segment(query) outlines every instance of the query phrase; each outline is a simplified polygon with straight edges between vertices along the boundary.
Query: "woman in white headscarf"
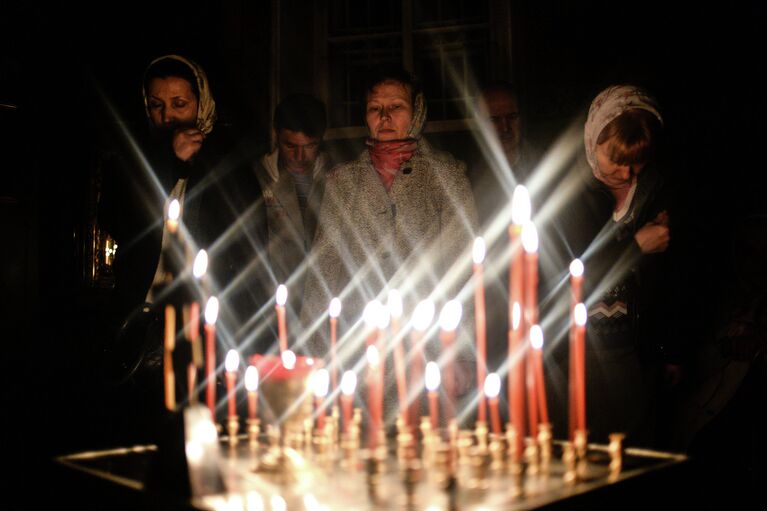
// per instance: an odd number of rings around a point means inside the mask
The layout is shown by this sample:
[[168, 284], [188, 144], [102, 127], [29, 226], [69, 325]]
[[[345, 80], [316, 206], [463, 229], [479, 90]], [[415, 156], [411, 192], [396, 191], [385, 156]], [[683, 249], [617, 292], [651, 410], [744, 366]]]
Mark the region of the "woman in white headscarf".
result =
[[610, 86], [593, 99], [584, 130], [585, 156], [589, 172], [581, 165], [587, 182], [560, 220], [571, 256], [583, 259], [586, 269], [584, 300], [588, 308], [587, 379], [587, 423], [590, 439], [604, 443], [611, 432], [627, 432], [627, 441], [634, 445], [652, 445], [655, 440], [655, 395], [661, 362], [670, 363], [668, 338], [673, 329], [673, 312], [670, 308], [670, 291], [662, 287], [669, 282], [667, 250], [671, 239], [669, 224], [668, 195], [658, 168], [658, 151], [663, 121], [656, 101], [643, 89], [629, 85]]

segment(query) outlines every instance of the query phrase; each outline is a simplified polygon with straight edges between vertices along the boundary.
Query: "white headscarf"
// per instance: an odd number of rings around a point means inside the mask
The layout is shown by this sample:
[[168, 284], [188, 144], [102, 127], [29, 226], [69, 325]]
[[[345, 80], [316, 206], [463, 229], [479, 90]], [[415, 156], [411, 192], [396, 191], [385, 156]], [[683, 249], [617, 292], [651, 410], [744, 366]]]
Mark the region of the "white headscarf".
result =
[[587, 159], [589, 164], [595, 173], [597, 169], [596, 152], [598, 138], [603, 129], [616, 118], [627, 111], [633, 109], [641, 109], [650, 112], [658, 119], [661, 124], [663, 123], [656, 100], [644, 89], [630, 85], [614, 85], [604, 90], [592, 101], [584, 130], [584, 140]]
[[[205, 71], [198, 64], [191, 60], [178, 55], [166, 55], [155, 59], [150, 63], [145, 72], [145, 77], [147, 71], [155, 64], [160, 61], [168, 59], [180, 61], [191, 69], [196, 78], [199, 95], [198, 100], [197, 123], [197, 127], [204, 135], [208, 135], [212, 130], [217, 118], [216, 111], [215, 102], [212, 96]], [[142, 92], [147, 116], [149, 116], [149, 108], [146, 91], [142, 85]]]

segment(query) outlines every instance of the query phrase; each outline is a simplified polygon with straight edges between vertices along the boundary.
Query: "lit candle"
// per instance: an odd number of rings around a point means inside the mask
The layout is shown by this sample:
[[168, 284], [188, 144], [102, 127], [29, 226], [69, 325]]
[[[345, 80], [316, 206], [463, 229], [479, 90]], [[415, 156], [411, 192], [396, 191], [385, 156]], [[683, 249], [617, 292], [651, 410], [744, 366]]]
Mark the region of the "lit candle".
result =
[[456, 348], [455, 344], [456, 334], [456, 330], [460, 321], [462, 313], [462, 308], [461, 303], [456, 300], [450, 300], [444, 305], [440, 314], [439, 322], [440, 326], [440, 338], [442, 345], [443, 352], [447, 357], [445, 365], [446, 380], [445, 383], [445, 389], [447, 397], [447, 407], [446, 414], [449, 419], [455, 416], [455, 368]]
[[366, 341], [366, 347], [377, 343], [379, 336], [379, 324], [383, 306], [379, 300], [373, 300], [368, 302], [363, 311], [363, 321], [366, 327], [367, 334]]
[[488, 400], [490, 407], [491, 417], [493, 432], [497, 434], [501, 434], [501, 423], [499, 411], [499, 396], [501, 385], [500, 377], [495, 373], [489, 373], [484, 382], [484, 393]]
[[368, 434], [368, 444], [370, 448], [376, 447], [378, 434], [381, 427], [382, 405], [382, 392], [379, 375], [380, 359], [380, 355], [376, 345], [368, 345], [366, 352], [366, 357], [368, 364], [368, 377], [367, 381], [368, 391], [368, 405], [370, 416], [370, 426]]
[[[474, 289], [475, 305], [475, 323], [476, 339], [477, 361], [477, 388], [481, 389], [485, 379], [486, 369], [486, 325], [485, 294], [483, 278], [483, 263], [485, 256], [486, 249], [483, 237], [476, 237], [473, 248], [474, 275], [475, 283]], [[486, 403], [482, 392], [478, 392], [478, 421], [486, 422]]]
[[525, 422], [525, 365], [522, 308], [524, 301], [524, 256], [520, 240], [522, 227], [530, 218], [531, 208], [529, 194], [525, 186], [519, 185], [515, 188], [512, 198], [512, 224], [509, 228], [509, 238], [511, 249], [511, 256], [509, 276], [509, 307], [510, 329], [508, 337], [509, 347], [508, 357], [511, 362], [511, 369], [508, 373], [509, 413], [511, 421], [517, 433], [517, 446], [516, 453], [517, 461], [521, 459], [526, 431]]
[[332, 387], [335, 392], [338, 386], [337, 375], [338, 368], [337, 351], [337, 322], [341, 312], [342, 306], [340, 299], [335, 297], [330, 301], [329, 312], [331, 344], [331, 367]]
[[437, 363], [433, 361], [431, 361], [426, 364], [425, 376], [425, 385], [428, 392], [429, 410], [431, 425], [433, 430], [437, 432], [439, 425], [439, 397], [438, 390], [441, 380], [441, 376], [439, 367]]
[[[281, 353], [281, 361], [284, 368], [288, 370], [293, 370], [296, 366], [297, 358], [295, 354], [292, 350], [286, 350]], [[310, 364], [308, 359], [307, 359], [307, 365], [313, 365], [313, 359]]]
[[538, 274], [538, 240], [537, 231], [533, 222], [528, 222], [522, 227], [521, 239], [525, 254], [525, 264], [523, 314], [523, 324], [528, 342], [525, 346], [527, 369], [526, 379], [527, 383], [528, 414], [531, 436], [537, 436], [538, 428], [538, 413], [534, 355], [529, 348], [530, 332], [532, 325], [537, 324], [538, 319], [537, 296]]
[[342, 410], [344, 425], [344, 432], [348, 433], [352, 418], [352, 410], [354, 393], [356, 388], [357, 381], [356, 372], [348, 370], [343, 373], [341, 381], [341, 396]]
[[167, 216], [166, 227], [169, 233], [174, 234], [178, 232], [180, 213], [181, 208], [180, 203], [177, 199], [174, 199], [169, 203]]
[[549, 422], [543, 364], [543, 350], [544, 338], [542, 330], [539, 325], [533, 325], [530, 330], [530, 338], [534, 363], [535, 379], [535, 384], [537, 391], [537, 396], [538, 410], [541, 423], [548, 424]]
[[574, 318], [574, 310], [577, 304], [581, 302], [582, 298], [582, 288], [584, 268], [583, 263], [578, 259], [574, 259], [569, 266], [570, 274], [570, 294], [569, 317], [570, 324], [569, 335], [569, 348], [570, 352], [569, 363], [569, 420], [569, 438], [574, 438], [574, 432], [577, 426], [577, 413], [576, 398], [577, 390], [576, 369], [575, 365], [576, 357], [575, 334], [576, 326]]
[[313, 374], [312, 381], [313, 392], [315, 400], [315, 406], [317, 413], [317, 429], [323, 430], [325, 425], [325, 399], [328, 392], [330, 380], [329, 373], [326, 369], [323, 368], [318, 370]]
[[206, 250], [199, 250], [194, 260], [193, 265], [193, 275], [196, 279], [200, 279], [206, 274], [208, 265], [208, 256]]
[[276, 308], [278, 319], [278, 330], [280, 350], [282, 352], [288, 349], [288, 340], [286, 322], [286, 312], [285, 305], [287, 301], [288, 293], [287, 287], [283, 284], [280, 284], [277, 289], [276, 296]]
[[578, 303], [574, 309], [574, 320], [575, 326], [573, 355], [575, 359], [574, 363], [575, 375], [575, 388], [576, 426], [577, 430], [586, 431], [586, 408], [585, 375], [585, 335], [587, 319], [587, 311], [586, 306], [582, 303]]
[[[435, 307], [432, 301], [425, 300], [418, 303], [413, 313], [411, 321], [412, 329], [410, 339], [410, 356], [411, 360], [410, 367], [410, 388], [415, 389], [420, 389], [423, 381], [424, 362], [423, 351], [424, 335], [431, 323], [435, 314]], [[416, 425], [420, 423], [421, 406], [419, 394], [410, 404], [410, 424]]]
[[258, 389], [259, 381], [259, 376], [258, 369], [254, 366], [250, 365], [246, 370], [245, 375], [245, 385], [248, 397], [248, 413], [249, 419], [253, 420], [257, 418]]
[[401, 294], [395, 289], [388, 292], [387, 306], [391, 320], [391, 335], [394, 342], [394, 356], [395, 372], [398, 394], [398, 399], [400, 415], [406, 425], [408, 424], [407, 415], [407, 404], [408, 406], [406, 375], [403, 339], [398, 337], [399, 329], [399, 321], [402, 315], [403, 309]]
[[219, 307], [219, 303], [217, 297], [210, 297], [207, 302], [205, 310], [205, 324], [204, 328], [205, 332], [206, 370], [207, 381], [206, 396], [206, 402], [211, 414], [211, 419], [215, 421], [216, 391], [215, 382], [216, 360], [215, 328]]
[[175, 395], [175, 375], [173, 365], [173, 359], [172, 355], [175, 348], [176, 318], [176, 312], [174, 307], [169, 304], [165, 308], [164, 354], [163, 355], [165, 396], [165, 405], [168, 410], [174, 411], [176, 406]]
[[[190, 310], [189, 329], [187, 335], [192, 347], [192, 359], [188, 366], [188, 387], [190, 395], [190, 400], [193, 404], [197, 402], [197, 394], [196, 390], [198, 369], [201, 369], [203, 365], [203, 355], [200, 340], [200, 305], [198, 301], [194, 301], [190, 306]], [[208, 265], [208, 258], [206, 250], [199, 250], [195, 258], [193, 264], [193, 275], [195, 279], [200, 280], [206, 273]]]
[[227, 354], [225, 360], [225, 364], [227, 387], [228, 413], [229, 418], [237, 416], [236, 407], [236, 388], [237, 372], [239, 364], [239, 355], [236, 350], [231, 349]]

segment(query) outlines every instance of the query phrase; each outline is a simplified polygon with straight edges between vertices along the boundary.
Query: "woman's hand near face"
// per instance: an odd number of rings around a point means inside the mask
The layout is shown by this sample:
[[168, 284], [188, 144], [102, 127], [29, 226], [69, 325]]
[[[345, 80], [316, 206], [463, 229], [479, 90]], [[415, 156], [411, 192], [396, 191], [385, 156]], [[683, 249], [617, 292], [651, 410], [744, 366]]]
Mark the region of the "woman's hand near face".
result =
[[204, 137], [202, 132], [195, 128], [183, 128], [175, 130], [173, 137], [172, 144], [176, 157], [185, 162], [198, 153], [203, 143]]
[[670, 231], [668, 225], [668, 213], [664, 210], [658, 214], [654, 220], [646, 224], [636, 233], [634, 237], [643, 254], [648, 254], [664, 252], [668, 247], [670, 240]]

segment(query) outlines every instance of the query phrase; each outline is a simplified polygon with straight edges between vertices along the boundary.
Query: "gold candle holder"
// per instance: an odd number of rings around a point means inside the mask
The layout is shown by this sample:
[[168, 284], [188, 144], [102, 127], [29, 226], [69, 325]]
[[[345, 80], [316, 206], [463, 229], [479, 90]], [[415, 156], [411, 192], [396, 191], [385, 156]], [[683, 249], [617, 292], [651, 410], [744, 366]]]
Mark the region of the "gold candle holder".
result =
[[563, 449], [562, 462], [565, 468], [564, 477], [564, 483], [567, 485], [573, 485], [578, 481], [577, 466], [577, 459], [574, 444], [569, 441], [563, 442]]
[[499, 472], [503, 470], [505, 466], [505, 454], [504, 437], [500, 434], [490, 433], [489, 452], [492, 460], [491, 467], [493, 471]]
[[255, 450], [258, 446], [258, 442], [260, 433], [260, 423], [259, 419], [248, 419], [247, 422], [248, 439], [250, 448]]
[[239, 418], [236, 416], [229, 416], [227, 422], [227, 430], [229, 437], [229, 443], [230, 447], [234, 447], [238, 444]]
[[486, 422], [482, 421], [477, 421], [475, 429], [475, 435], [477, 439], [477, 444], [479, 448], [486, 452], [487, 452], [488, 448], [488, 437], [489, 431]]
[[470, 450], [474, 444], [473, 438], [475, 434], [469, 430], [461, 430], [458, 434], [457, 446], [458, 454], [458, 461], [459, 465], [469, 465], [470, 461]]
[[517, 433], [515, 428], [511, 422], [507, 423], [506, 431], [507, 457], [512, 462], [517, 462], [519, 457], [517, 451]]
[[576, 468], [578, 480], [584, 480], [586, 477], [588, 469], [587, 462], [587, 452], [588, 448], [587, 439], [587, 431], [583, 430], [575, 430], [574, 437], [573, 446], [575, 450], [576, 462]]
[[483, 449], [478, 446], [472, 446], [469, 452], [469, 457], [470, 475], [468, 483], [469, 488], [476, 489], [486, 489], [489, 487], [488, 476], [488, 468], [489, 462], [488, 460], [487, 449]]
[[527, 467], [526, 472], [531, 475], [537, 475], [540, 469], [539, 462], [539, 454], [538, 445], [535, 438], [526, 437], [525, 440], [525, 451], [524, 456]]
[[538, 443], [540, 456], [541, 471], [548, 472], [550, 465], [552, 454], [552, 428], [550, 423], [543, 423], [539, 425]]
[[611, 460], [609, 465], [610, 473], [610, 479], [615, 480], [622, 470], [623, 450], [623, 442], [625, 435], [621, 433], [614, 433], [609, 435], [609, 439], [608, 452]]

